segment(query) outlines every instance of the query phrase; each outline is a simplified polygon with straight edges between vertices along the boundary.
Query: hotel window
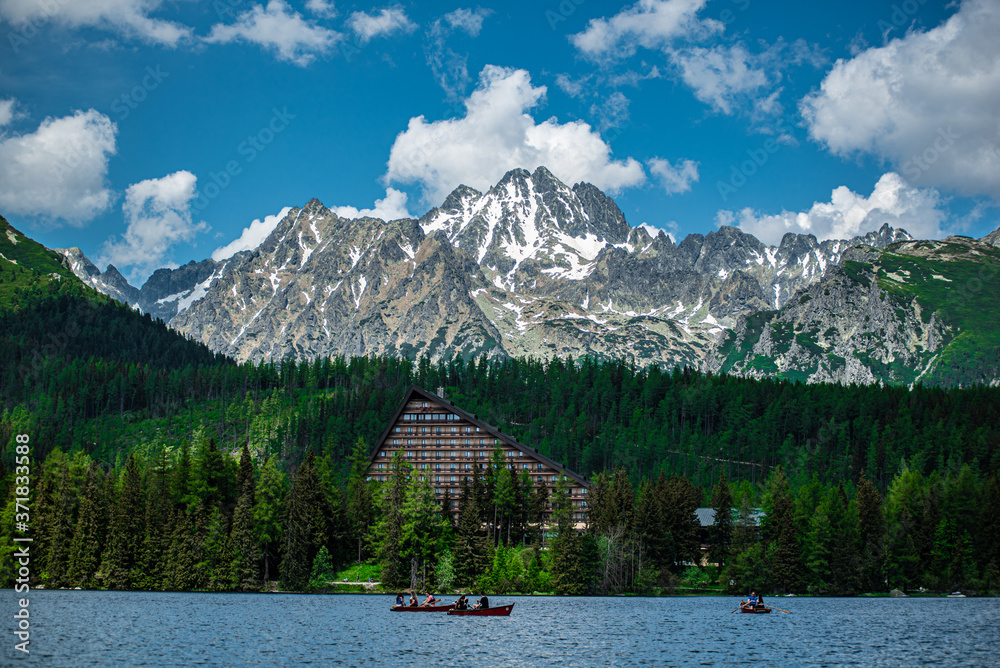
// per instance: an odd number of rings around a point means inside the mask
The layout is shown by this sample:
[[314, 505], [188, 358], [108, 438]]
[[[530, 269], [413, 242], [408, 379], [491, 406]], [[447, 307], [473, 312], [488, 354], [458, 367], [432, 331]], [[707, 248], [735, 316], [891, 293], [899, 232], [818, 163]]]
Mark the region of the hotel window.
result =
[[466, 471], [471, 470], [472, 465], [470, 463], [466, 463], [464, 467]]
[[455, 470], [457, 469], [457, 465], [455, 463], [451, 463], [450, 466], [450, 470], [454, 471]]
[[472, 432], [472, 428], [471, 426], [467, 426], [465, 430], [467, 434]]
[[441, 481], [441, 476], [437, 475], [439, 476], [435, 476], [435, 482], [440, 483]]
[[472, 451], [466, 451], [465, 453], [465, 457], [468, 458], [472, 458]]
[[450, 476], [450, 482], [455, 483], [453, 482], [457, 482], [458, 477], [453, 475], [454, 476]]
[[552, 482], [557, 482], [558, 480], [558, 476], [554, 475], [553, 477], [552, 475]]
[[583, 499], [580, 503], [580, 506], [584, 508], [587, 506], [587, 502], [584, 500]]
[[435, 444], [439, 446], [442, 445], [442, 439], [436, 439], [436, 440]]
[[486, 439], [481, 438], [480, 441], [480, 445], [485, 445], [486, 443]]
[[472, 444], [472, 440], [467, 438], [466, 440], [465, 438], [465, 443], [466, 445], [470, 445]]
[[441, 458], [442, 457], [442, 453], [441, 451], [437, 451], [435, 454], [435, 455], [437, 458]]
[[413, 440], [411, 439], [407, 439], [407, 445], [413, 445]]
[[396, 426], [394, 430], [396, 434], [397, 433], [401, 432], [401, 428]]
[[436, 488], [436, 494], [441, 494], [443, 493], [442, 488]]
[[429, 442], [429, 440], [427, 439], [423, 439], [422, 442], [423, 445], [427, 445]]
[[422, 432], [425, 433], [429, 433], [429, 427], [426, 427], [426, 426], [422, 428]]
[[522, 469], [524, 470], [528, 470], [529, 468], [529, 464], [525, 463], [522, 464]]
[[543, 465], [542, 463], [538, 463], [536, 467], [538, 471], [543, 469]]
[[411, 458], [414, 456], [414, 452], [412, 451], [407, 451], [406, 450], [405, 455], [407, 458]]
[[537, 481], [539, 483], [543, 483], [544, 481], [543, 476], [538, 476]]
[[427, 402], [423, 402], [422, 404], [422, 408], [426, 408], [428, 407], [428, 403]]
[[383, 450], [380, 454], [381, 457], [385, 457], [386, 456], [386, 452], [384, 451]]
[[384, 463], [379, 463], [378, 465], [378, 469], [384, 469], [385, 467]]
[[451, 445], [456, 445], [457, 443], [457, 439], [451, 439]]
[[511, 450], [509, 451], [507, 451], [507, 457], [513, 457], [515, 456], [515, 452]]
[[437, 464], [435, 464], [435, 470], [441, 470], [441, 464], [439, 463]]
[[581, 493], [582, 495], [586, 495], [587, 493], [587, 488], [581, 488]]
[[458, 428], [457, 426], [452, 426], [451, 428], [451, 432], [453, 433], [457, 432]]
[[456, 458], [458, 455], [459, 454], [455, 451], [453, 451], [450, 453], [450, 457], [452, 458]]

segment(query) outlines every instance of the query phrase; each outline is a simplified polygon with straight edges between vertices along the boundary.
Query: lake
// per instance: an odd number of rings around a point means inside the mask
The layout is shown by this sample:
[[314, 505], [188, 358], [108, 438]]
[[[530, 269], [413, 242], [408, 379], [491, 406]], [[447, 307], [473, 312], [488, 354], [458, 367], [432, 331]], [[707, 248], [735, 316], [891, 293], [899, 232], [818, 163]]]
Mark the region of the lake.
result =
[[[309, 665], [336, 666], [618, 666], [715, 665], [749, 661], [775, 666], [981, 666], [1000, 665], [1000, 599], [768, 598], [767, 603], [793, 612], [764, 615], [729, 614], [739, 599], [710, 597], [630, 598], [491, 597], [492, 604], [516, 603], [509, 618], [449, 617], [441, 613], [410, 614], [390, 613], [390, 596], [52, 591], [31, 591], [31, 663], [48, 666], [234, 666]], [[3, 665], [15, 665], [26, 657], [14, 650], [13, 622], [4, 631]], [[10, 589], [2, 591], [4, 618], [11, 621], [17, 597]]]

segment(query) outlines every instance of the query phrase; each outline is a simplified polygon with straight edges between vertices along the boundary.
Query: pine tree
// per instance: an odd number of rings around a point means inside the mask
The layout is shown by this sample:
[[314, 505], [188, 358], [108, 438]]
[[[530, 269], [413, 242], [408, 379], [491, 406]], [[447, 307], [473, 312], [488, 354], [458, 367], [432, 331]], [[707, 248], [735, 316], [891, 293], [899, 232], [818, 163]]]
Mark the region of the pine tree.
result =
[[240, 464], [241, 493], [234, 512], [231, 538], [235, 555], [233, 570], [236, 587], [243, 591], [255, 591], [261, 588], [261, 570], [262, 552], [254, 524], [254, 510], [256, 503], [256, 489], [253, 465], [245, 443]]
[[100, 471], [97, 464], [90, 462], [81, 496], [81, 504], [79, 516], [70, 546], [69, 567], [69, 585], [91, 588], [96, 585], [95, 576], [100, 565], [101, 544], [99, 527], [100, 507], [103, 503], [103, 495], [100, 488]]
[[116, 589], [126, 589], [132, 586], [133, 569], [137, 562], [140, 544], [135, 537], [143, 535], [143, 527], [144, 507], [139, 469], [134, 455], [129, 455], [121, 475], [121, 487], [113, 510], [105, 562], [102, 568], [107, 586]]
[[728, 563], [731, 555], [733, 536], [733, 498], [728, 482], [724, 473], [720, 473], [719, 479], [712, 491], [712, 504], [714, 511], [714, 520], [711, 532], [712, 544], [709, 559], [717, 563], [720, 569], [725, 567]]
[[885, 526], [881, 495], [863, 472], [858, 484], [857, 501], [859, 520], [859, 539], [861, 546], [860, 560], [861, 576], [861, 588], [870, 592], [885, 591], [884, 555], [885, 549]]
[[299, 468], [288, 496], [285, 512], [283, 551], [281, 566], [281, 580], [286, 589], [300, 590], [306, 587], [315, 555], [323, 544], [326, 533], [325, 519], [322, 515], [323, 508], [319, 505], [323, 498], [315, 466], [315, 457], [310, 448]]
[[390, 587], [405, 586], [409, 579], [409, 570], [404, 570], [403, 541], [403, 527], [404, 523], [403, 506], [409, 481], [409, 466], [404, 464], [400, 451], [396, 452], [392, 463], [393, 467], [391, 479], [382, 485], [378, 499], [379, 517], [371, 531], [371, 538], [378, 560], [382, 564], [380, 580], [384, 585]]
[[260, 483], [257, 487], [253, 509], [253, 522], [256, 540], [261, 549], [263, 558], [263, 575], [265, 584], [269, 583], [272, 577], [278, 573], [278, 562], [284, 531], [283, 526], [284, 504], [287, 493], [287, 479], [277, 466], [275, 457], [271, 457], [264, 464], [261, 470]]

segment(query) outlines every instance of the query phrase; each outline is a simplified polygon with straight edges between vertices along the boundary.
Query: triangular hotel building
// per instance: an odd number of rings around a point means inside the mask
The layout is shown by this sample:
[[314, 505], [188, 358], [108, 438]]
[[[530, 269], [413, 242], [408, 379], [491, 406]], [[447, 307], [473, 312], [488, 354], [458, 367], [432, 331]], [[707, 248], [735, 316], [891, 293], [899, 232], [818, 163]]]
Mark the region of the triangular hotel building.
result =
[[390, 480], [393, 457], [397, 451], [402, 451], [404, 460], [413, 466], [414, 474], [428, 476], [438, 499], [443, 498], [447, 489], [453, 506], [451, 512], [456, 512], [462, 477], [470, 477], [477, 461], [482, 469], [490, 462], [497, 446], [503, 451], [509, 469], [520, 476], [524, 470], [529, 474], [533, 488], [543, 485], [548, 486], [550, 499], [560, 475], [567, 480], [576, 523], [585, 522], [588, 508], [587, 496], [589, 484], [585, 478], [543, 455], [443, 398], [416, 386], [412, 386], [373, 451], [369, 461], [368, 480], [382, 482]]

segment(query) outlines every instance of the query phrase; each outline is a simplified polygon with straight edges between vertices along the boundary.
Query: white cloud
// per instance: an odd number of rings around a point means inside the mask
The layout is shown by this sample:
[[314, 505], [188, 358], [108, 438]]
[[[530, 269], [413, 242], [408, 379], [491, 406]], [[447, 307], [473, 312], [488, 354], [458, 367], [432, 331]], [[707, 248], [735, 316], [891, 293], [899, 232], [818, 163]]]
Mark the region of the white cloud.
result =
[[634, 54], [636, 46], [648, 48], [665, 48], [678, 39], [701, 39], [723, 31], [725, 26], [719, 21], [712, 19], [699, 19], [695, 16], [705, 5], [708, 0], [641, 0], [608, 19], [604, 18], [592, 19], [583, 32], [573, 35], [570, 39], [576, 48], [589, 57], [597, 59], [626, 57]]
[[127, 229], [121, 240], [110, 238], [104, 244], [99, 255], [99, 264], [114, 263], [118, 268], [131, 267], [129, 278], [133, 284], [140, 284], [156, 269], [164, 266], [168, 254], [176, 243], [192, 241], [198, 232], [205, 231], [209, 228], [205, 222], [193, 223], [190, 204], [196, 195], [196, 177], [188, 171], [179, 171], [161, 178], [145, 180], [127, 187], [123, 208]]
[[464, 31], [470, 36], [475, 37], [480, 33], [484, 19], [493, 14], [493, 10], [481, 8], [473, 10], [461, 8], [444, 15], [442, 19], [449, 24], [451, 28]]
[[682, 80], [693, 89], [696, 98], [710, 105], [722, 113], [731, 114], [734, 109], [734, 104], [738, 98], [753, 93], [768, 84], [768, 77], [760, 63], [741, 44], [729, 47], [693, 48], [673, 53], [672, 60], [679, 69]]
[[604, 96], [600, 104], [593, 104], [590, 109], [590, 114], [597, 118], [598, 130], [602, 132], [611, 128], [621, 128], [628, 122], [630, 101], [621, 91], [617, 91], [607, 96]]
[[333, 18], [337, 16], [337, 11], [333, 3], [326, 0], [307, 0], [305, 7], [312, 13], [323, 18]]
[[428, 29], [424, 49], [427, 63], [438, 83], [445, 92], [448, 100], [453, 103], [458, 103], [464, 95], [470, 82], [467, 66], [467, 56], [456, 53], [448, 44], [448, 40], [455, 31], [462, 31], [473, 37], [478, 36], [484, 20], [494, 12], [487, 9], [458, 9], [435, 20]]
[[398, 32], [409, 33], [414, 31], [417, 27], [406, 15], [405, 11], [400, 8], [382, 9], [377, 13], [354, 12], [346, 23], [358, 37], [361, 42], [365, 43], [376, 37], [383, 36], [388, 36]]
[[211, 253], [212, 260], [219, 261], [225, 260], [242, 251], [256, 249], [271, 233], [275, 228], [288, 214], [293, 207], [284, 207], [278, 214], [266, 216], [263, 220], [257, 219], [253, 220], [248, 227], [243, 229], [240, 237], [226, 245], [218, 248]]
[[678, 160], [675, 166], [668, 161], [660, 158], [653, 158], [647, 161], [651, 173], [658, 178], [667, 194], [677, 194], [686, 192], [691, 189], [691, 184], [699, 180], [698, 163], [691, 160]]
[[227, 44], [236, 41], [241, 41], [256, 45], [276, 53], [279, 60], [293, 63], [300, 66], [307, 66], [318, 56], [325, 54], [343, 38], [340, 33], [323, 27], [305, 19], [282, 0], [270, 0], [266, 7], [256, 5], [246, 12], [242, 13], [233, 24], [215, 24], [205, 41], [209, 43]]
[[462, 183], [480, 189], [494, 185], [508, 170], [519, 167], [531, 170], [543, 165], [566, 183], [587, 181], [605, 190], [616, 191], [643, 183], [646, 175], [636, 159], [612, 160], [610, 148], [588, 124], [578, 121], [561, 124], [553, 117], [538, 124], [527, 111], [541, 104], [547, 88], [531, 86], [529, 72], [487, 65], [481, 73], [478, 87], [465, 102], [466, 114], [460, 118], [429, 122], [422, 116], [411, 118], [407, 129], [396, 137], [389, 158], [385, 182], [420, 183], [427, 203], [439, 203], [453, 189]]
[[100, 0], [96, 1], [70, 0], [3, 0], [0, 4], [0, 16], [13, 25], [28, 23], [35, 25], [48, 21], [71, 28], [92, 27], [118, 32], [128, 37], [135, 37], [145, 41], [172, 47], [189, 38], [192, 33], [191, 28], [175, 22], [150, 17], [163, 3], [159, 0]]
[[116, 153], [116, 125], [106, 116], [94, 110], [78, 111], [72, 116], [45, 119], [34, 133], [6, 136], [0, 134], [0, 206], [5, 212], [65, 221], [77, 225], [85, 223], [109, 207], [114, 195], [105, 187], [109, 158]]
[[912, 182], [924, 186], [944, 186], [964, 194], [986, 194], [1000, 200], [1000, 125], [997, 121], [1000, 97], [1000, 5], [995, 0], [966, 0], [950, 19], [927, 32], [912, 32], [881, 47], [868, 49], [851, 59], [838, 61], [815, 92], [800, 103], [812, 137], [840, 156], [868, 153], [890, 162], [896, 170]]
[[0, 129], [12, 122], [17, 116], [15, 109], [17, 104], [14, 98], [8, 99], [0, 99]]
[[890, 172], [883, 175], [876, 184], [870, 197], [864, 197], [843, 186], [833, 189], [830, 202], [816, 203], [806, 212], [782, 212], [776, 215], [761, 214], [749, 208], [736, 212], [721, 209], [716, 216], [717, 225], [734, 225], [771, 245], [777, 245], [785, 233], [814, 234], [819, 240], [832, 239], [847, 239], [877, 230], [886, 223], [895, 228], [902, 228], [915, 237], [925, 239], [943, 237], [941, 225], [947, 215], [939, 206], [941, 202], [939, 194], [934, 189], [919, 189], [910, 185], [896, 173]]
[[413, 217], [407, 209], [408, 194], [388, 187], [385, 198], [376, 200], [373, 208], [360, 210], [352, 206], [345, 206], [331, 207], [332, 211], [342, 218], [353, 219], [365, 217], [378, 218], [387, 221]]

